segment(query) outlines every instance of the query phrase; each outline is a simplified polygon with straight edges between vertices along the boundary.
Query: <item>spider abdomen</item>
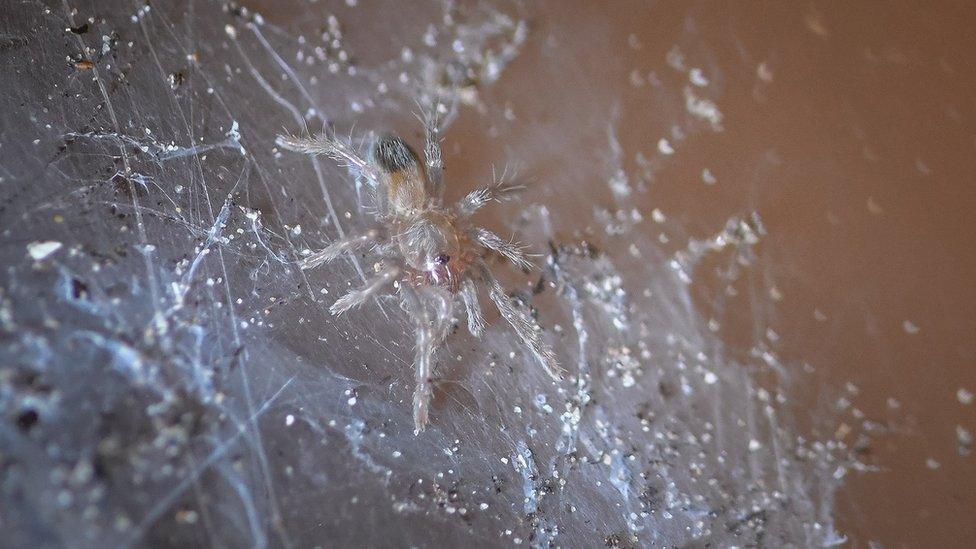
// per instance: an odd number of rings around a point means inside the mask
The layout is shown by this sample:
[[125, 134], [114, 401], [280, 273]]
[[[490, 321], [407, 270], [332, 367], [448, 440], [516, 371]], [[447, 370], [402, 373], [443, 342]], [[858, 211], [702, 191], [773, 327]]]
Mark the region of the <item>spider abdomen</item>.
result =
[[393, 135], [387, 135], [378, 139], [374, 145], [372, 151], [373, 162], [379, 168], [381, 183], [386, 186], [389, 206], [392, 213], [396, 215], [403, 215], [415, 210], [422, 209], [426, 204], [428, 197], [424, 178], [419, 166], [417, 155], [401, 138]]

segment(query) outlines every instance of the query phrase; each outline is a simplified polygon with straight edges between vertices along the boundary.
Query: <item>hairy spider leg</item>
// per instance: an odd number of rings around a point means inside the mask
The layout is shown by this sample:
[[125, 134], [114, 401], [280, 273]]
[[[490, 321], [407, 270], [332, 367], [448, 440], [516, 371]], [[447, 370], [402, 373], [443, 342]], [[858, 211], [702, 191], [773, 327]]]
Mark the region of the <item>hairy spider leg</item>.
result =
[[337, 300], [330, 308], [330, 312], [334, 315], [339, 315], [354, 307], [360, 306], [364, 303], [371, 297], [379, 293], [388, 285], [394, 281], [401, 271], [399, 266], [393, 265], [382, 269], [378, 274], [367, 281], [362, 287], [350, 291]]
[[489, 296], [503, 318], [511, 325], [515, 332], [525, 345], [530, 349], [537, 360], [547, 373], [557, 381], [562, 379], [563, 371], [558, 364], [554, 351], [543, 339], [541, 335], [541, 329], [530, 315], [515, 305], [504, 289], [491, 273], [484, 261], [480, 261], [479, 265], [482, 281], [487, 288]]
[[486, 325], [478, 298], [476, 284], [472, 278], [466, 276], [461, 282], [459, 293], [466, 311], [468, 329], [470, 333], [476, 337], [481, 337]]
[[448, 335], [453, 306], [453, 296], [442, 290], [434, 288], [415, 289], [405, 284], [400, 286], [401, 292], [402, 306], [416, 322], [415, 377], [415, 385], [413, 397], [413, 416], [416, 436], [424, 430], [429, 420], [429, 411], [433, 393], [432, 379], [435, 353]]
[[516, 241], [512, 240], [507, 241], [489, 230], [477, 226], [471, 233], [471, 237], [477, 242], [487, 249], [497, 252], [518, 267], [525, 269], [531, 269], [533, 266], [525, 256], [523, 250]]
[[444, 191], [443, 178], [443, 157], [440, 145], [440, 129], [438, 125], [438, 118], [435, 106], [426, 112], [422, 119], [425, 129], [425, 141], [424, 152], [426, 177], [428, 185], [428, 194], [438, 205], [442, 204]]
[[472, 191], [456, 203], [455, 209], [460, 217], [469, 217], [485, 205], [492, 201], [501, 201], [511, 199], [526, 188], [522, 185], [510, 184], [504, 181], [481, 187]]
[[334, 260], [345, 251], [354, 251], [376, 241], [379, 237], [379, 231], [376, 229], [371, 229], [363, 233], [348, 236], [333, 242], [326, 247], [300, 260], [299, 267], [303, 270], [311, 269]]
[[290, 150], [314, 156], [325, 155], [335, 160], [341, 165], [355, 169], [371, 180], [378, 181], [378, 174], [371, 164], [349, 145], [336, 137], [325, 134], [317, 134], [316, 136], [306, 137], [279, 135], [276, 140], [276, 144]]

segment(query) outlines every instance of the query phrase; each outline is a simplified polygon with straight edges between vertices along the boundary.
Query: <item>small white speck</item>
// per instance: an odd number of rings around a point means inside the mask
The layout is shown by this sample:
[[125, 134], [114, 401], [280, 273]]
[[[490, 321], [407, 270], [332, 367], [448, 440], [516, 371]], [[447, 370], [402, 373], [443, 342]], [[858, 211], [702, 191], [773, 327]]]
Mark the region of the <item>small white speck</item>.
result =
[[702, 170], [701, 178], [704, 183], [708, 185], [714, 185], [717, 181], [717, 179], [711, 171], [707, 168]]
[[704, 380], [706, 384], [714, 384], [716, 383], [718, 379], [716, 375], [712, 372], [707, 372], [704, 377]]
[[41, 242], [33, 242], [28, 244], [27, 247], [28, 254], [35, 260], [39, 261], [46, 258], [57, 251], [63, 246], [61, 242], [53, 241], [45, 241]]
[[749, 450], [754, 452], [759, 450], [762, 446], [762, 445], [759, 441], [755, 439], [751, 439], [749, 443]]
[[672, 155], [675, 151], [669, 142], [666, 138], [661, 138], [658, 142], [658, 149], [662, 154], [667, 155]]
[[704, 87], [708, 85], [709, 81], [704, 75], [701, 69], [697, 68], [692, 68], [688, 74], [690, 82], [696, 86], [700, 87]]
[[909, 320], [905, 320], [903, 323], [903, 328], [906, 333], [911, 334], [917, 334], [920, 330], [918, 326]]
[[971, 432], [967, 429], [960, 425], [957, 425], [956, 428], [957, 440], [960, 445], [965, 446], [971, 446], [973, 442], [973, 436]]
[[234, 38], [236, 39], [237, 35], [237, 33], [236, 28], [229, 24], [225, 25], [225, 32], [229, 37]]
[[353, 406], [356, 404], [357, 400], [357, 398], [356, 397], [352, 397], [348, 399], [348, 402], [349, 406]]
[[290, 414], [288, 414], [285, 419], [285, 424], [286, 426], [290, 426], [294, 424], [295, 420], [294, 415]]
[[974, 399], [974, 394], [970, 391], [965, 388], [961, 387], [957, 390], [957, 398], [960, 403], [964, 405], [971, 405]]
[[479, 504], [479, 509], [482, 510], [486, 510], [489, 508], [489, 504], [487, 503], [483, 503]]
[[926, 466], [930, 469], [937, 469], [940, 467], [940, 463], [936, 460], [933, 458], [928, 458], [926, 461]]
[[507, 465], [509, 462], [508, 458], [503, 457], [499, 459], [503, 464]]

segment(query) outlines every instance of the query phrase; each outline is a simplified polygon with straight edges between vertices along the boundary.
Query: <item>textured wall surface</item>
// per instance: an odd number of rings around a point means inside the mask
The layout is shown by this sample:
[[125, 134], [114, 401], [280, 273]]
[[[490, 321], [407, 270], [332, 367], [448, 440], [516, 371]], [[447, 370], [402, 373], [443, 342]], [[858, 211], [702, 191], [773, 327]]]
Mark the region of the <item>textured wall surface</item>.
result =
[[[960, 3], [910, 11], [875, 2], [856, 6], [545, 2], [164, 2], [0, 0], [0, 527], [3, 547], [210, 546], [226, 547], [483, 546], [855, 546], [966, 546], [976, 533], [976, 473], [969, 453], [976, 421], [976, 258], [973, 251], [976, 159], [972, 13]], [[480, 340], [459, 326], [438, 354], [431, 426], [415, 436], [411, 417], [413, 325], [392, 296], [335, 318], [328, 309], [335, 299], [370, 276], [376, 260], [368, 251], [310, 271], [297, 268], [302, 257], [375, 222], [361, 201], [364, 181], [325, 157], [313, 158], [276, 147], [276, 134], [316, 132], [329, 125], [363, 148], [376, 133], [397, 132], [420, 150], [424, 128], [414, 115], [434, 99], [458, 106], [443, 139], [448, 201], [506, 174], [528, 187], [517, 200], [486, 207], [478, 222], [528, 245], [538, 268], [526, 272], [491, 261], [512, 296], [531, 308], [570, 376], [552, 382], [492, 309]]]

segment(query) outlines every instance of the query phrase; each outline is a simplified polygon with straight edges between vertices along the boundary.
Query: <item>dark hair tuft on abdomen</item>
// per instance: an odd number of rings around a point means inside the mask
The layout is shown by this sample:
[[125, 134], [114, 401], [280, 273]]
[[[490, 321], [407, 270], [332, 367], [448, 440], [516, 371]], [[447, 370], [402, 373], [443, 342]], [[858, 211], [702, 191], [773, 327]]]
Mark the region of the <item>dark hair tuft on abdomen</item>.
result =
[[388, 135], [380, 138], [374, 145], [372, 155], [375, 163], [384, 171], [388, 173], [394, 173], [417, 165], [417, 157], [413, 150], [399, 137], [392, 135]]

